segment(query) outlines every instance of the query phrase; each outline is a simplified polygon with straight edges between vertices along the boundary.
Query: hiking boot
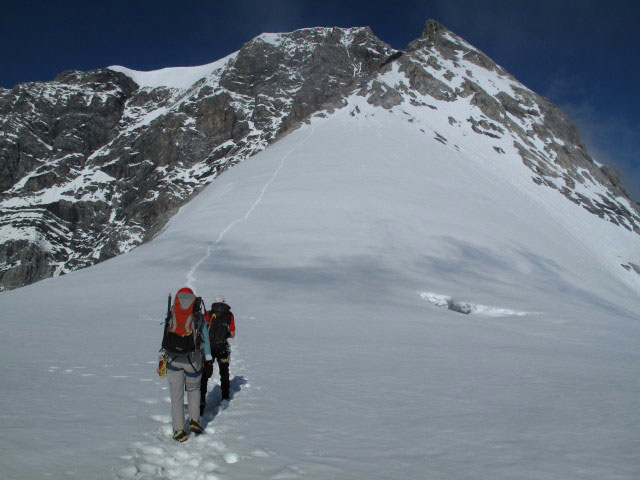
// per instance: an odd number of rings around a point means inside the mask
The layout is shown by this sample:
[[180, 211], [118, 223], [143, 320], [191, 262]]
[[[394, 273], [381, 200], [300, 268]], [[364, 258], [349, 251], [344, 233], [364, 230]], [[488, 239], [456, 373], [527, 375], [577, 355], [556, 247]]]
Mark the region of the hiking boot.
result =
[[187, 434], [186, 434], [185, 430], [178, 430], [180, 431], [175, 431], [173, 435], [173, 439], [179, 442], [183, 442], [187, 440], [188, 438]]
[[204, 429], [201, 424], [197, 421], [193, 419], [191, 419], [189, 423], [189, 430], [195, 434], [196, 436], [202, 434], [204, 430]]

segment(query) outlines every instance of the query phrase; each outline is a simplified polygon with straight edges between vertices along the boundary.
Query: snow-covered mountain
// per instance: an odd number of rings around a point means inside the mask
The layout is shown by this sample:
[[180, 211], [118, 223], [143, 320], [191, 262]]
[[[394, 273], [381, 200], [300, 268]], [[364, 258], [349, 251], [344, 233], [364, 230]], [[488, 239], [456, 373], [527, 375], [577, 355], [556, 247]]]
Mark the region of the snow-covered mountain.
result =
[[259, 151], [318, 110], [338, 103], [356, 82], [374, 71], [393, 51], [365, 28], [347, 29], [312, 28], [281, 35], [262, 35], [247, 43], [241, 50], [212, 64], [191, 68], [170, 68], [154, 72], [137, 72], [119, 66], [91, 72], [64, 72], [54, 82], [21, 84], [10, 90], [0, 91], [0, 210], [3, 214], [0, 229], [1, 286], [11, 288], [90, 265], [127, 251], [153, 237], [182, 204], [225, 169]]
[[[353, 90], [348, 85], [332, 109], [320, 109], [253, 156], [224, 172], [174, 214], [152, 241], [100, 264], [0, 294], [3, 320], [0, 324], [0, 426], [0, 468], [4, 478], [161, 479], [485, 479], [638, 479], [640, 468], [637, 452], [640, 415], [637, 375], [640, 364], [640, 277], [632, 265], [640, 265], [636, 208], [577, 143], [569, 141], [575, 131], [557, 109], [527, 90], [459, 38], [430, 21], [424, 35], [401, 55], [391, 55]], [[233, 398], [228, 408], [222, 407], [214, 375], [205, 416], [206, 434], [180, 445], [171, 440], [167, 383], [154, 374], [167, 296], [188, 283], [209, 302], [224, 293], [237, 317], [231, 367]], [[128, 72], [126, 78], [149, 86], [159, 77], [177, 88], [193, 80], [192, 70], [171, 70], [169, 75]], [[268, 35], [249, 43], [278, 53], [295, 34]], [[314, 30], [321, 38], [345, 30]]]
[[[21, 84], [0, 94], [0, 288], [13, 288], [93, 264], [129, 250], [155, 236], [177, 209], [224, 170], [259, 152], [315, 114], [345, 107], [347, 97], [355, 93], [374, 105], [414, 122], [419, 117], [429, 118], [432, 136], [458, 151], [466, 136], [485, 136], [491, 143], [495, 162], [504, 162], [516, 155], [530, 170], [529, 178], [541, 186], [556, 189], [566, 198], [606, 221], [640, 233], [639, 205], [630, 199], [614, 169], [599, 164], [590, 157], [575, 127], [554, 104], [525, 88], [489, 58], [435, 21], [428, 21], [422, 36], [401, 52], [386, 45], [367, 28], [311, 28], [283, 34], [263, 34], [248, 42], [241, 50], [209, 65], [140, 72], [117, 66], [90, 72], [64, 72], [54, 82]], [[640, 267], [629, 257], [618, 263], [639, 273]]]

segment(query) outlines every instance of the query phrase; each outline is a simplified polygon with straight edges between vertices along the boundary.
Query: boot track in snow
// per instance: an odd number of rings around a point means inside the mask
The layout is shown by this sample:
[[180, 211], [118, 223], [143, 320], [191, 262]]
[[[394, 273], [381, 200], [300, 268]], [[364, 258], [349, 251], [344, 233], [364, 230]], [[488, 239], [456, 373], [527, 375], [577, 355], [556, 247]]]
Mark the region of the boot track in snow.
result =
[[215, 242], [209, 244], [206, 253], [199, 261], [194, 264], [186, 275], [186, 281], [187, 285], [193, 289], [197, 280], [196, 273], [198, 268], [214, 254], [218, 246], [222, 241], [227, 233], [237, 224], [242, 222], [248, 219], [256, 208], [261, 202], [266, 192], [270, 186], [275, 180], [284, 166], [287, 158], [296, 150], [306, 143], [313, 134], [316, 127], [311, 123], [311, 130], [305, 138], [289, 150], [282, 158], [280, 163], [269, 180], [263, 187], [255, 201], [244, 215], [230, 223], [219, 235]]
[[[148, 440], [133, 443], [128, 453], [121, 457], [128, 465], [118, 471], [117, 476], [124, 479], [171, 478], [217, 480], [219, 474], [227, 473], [227, 465], [237, 463], [240, 459], [239, 455], [233, 452], [219, 434], [224, 432], [224, 428], [219, 428], [213, 420], [219, 417], [230, 405], [225, 402], [217, 402], [210, 397], [218, 397], [219, 386], [208, 392], [207, 408], [202, 418], [205, 426], [205, 432], [198, 436], [190, 435], [188, 441], [181, 443], [174, 442], [171, 438], [172, 431], [170, 415], [168, 410], [170, 399], [164, 398], [167, 405], [167, 414], [153, 416], [154, 420], [162, 423], [160, 428], [146, 434]], [[271, 184], [275, 181], [289, 156], [307, 142], [313, 134], [316, 127], [312, 123], [309, 134], [285, 154], [270, 178], [262, 188], [258, 196], [244, 215], [233, 221], [223, 229], [216, 240], [208, 245], [205, 255], [193, 265], [186, 275], [186, 284], [193, 289], [197, 279], [196, 273], [199, 267], [214, 255], [225, 236], [234, 226], [248, 219], [261, 202]], [[231, 384], [232, 392], [237, 393], [244, 387], [250, 387], [243, 375], [233, 377]], [[242, 373], [242, 361], [234, 350], [234, 363], [236, 370]], [[256, 457], [268, 456], [268, 452], [256, 451], [250, 455]]]

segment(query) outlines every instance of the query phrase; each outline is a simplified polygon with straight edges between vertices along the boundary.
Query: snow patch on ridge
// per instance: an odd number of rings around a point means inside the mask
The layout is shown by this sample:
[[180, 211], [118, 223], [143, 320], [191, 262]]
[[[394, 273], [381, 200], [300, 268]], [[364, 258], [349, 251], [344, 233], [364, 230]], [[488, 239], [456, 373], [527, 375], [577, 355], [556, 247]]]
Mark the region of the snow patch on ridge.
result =
[[283, 34], [281, 33], [264, 33], [256, 37], [256, 40], [260, 40], [266, 43], [277, 46], [281, 44], [283, 41]]
[[435, 293], [423, 292], [418, 292], [421, 298], [431, 304], [441, 308], [446, 308], [450, 310], [465, 314], [477, 314], [496, 317], [505, 316], [523, 316], [530, 312], [519, 311], [477, 304], [459, 301], [450, 296]]
[[161, 87], [181, 89], [186, 89], [190, 87], [199, 80], [209, 75], [236, 56], [237, 52], [214, 62], [200, 66], [184, 67], [172, 67], [151, 71], [138, 71], [121, 66], [115, 65], [106, 68], [114, 71], [122, 73], [128, 76], [142, 88], [156, 88]]

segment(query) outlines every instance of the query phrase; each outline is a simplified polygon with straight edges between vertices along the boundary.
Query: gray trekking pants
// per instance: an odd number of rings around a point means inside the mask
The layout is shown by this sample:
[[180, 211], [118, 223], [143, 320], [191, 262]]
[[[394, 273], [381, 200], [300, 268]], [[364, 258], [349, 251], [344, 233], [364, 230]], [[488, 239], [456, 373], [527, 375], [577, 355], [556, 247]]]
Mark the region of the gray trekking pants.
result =
[[185, 429], [184, 408], [184, 392], [186, 386], [189, 417], [199, 422], [200, 418], [199, 404], [200, 400], [200, 387], [202, 371], [202, 356], [200, 352], [196, 352], [191, 355], [170, 356], [167, 368], [167, 377], [170, 389], [172, 425], [174, 432]]

